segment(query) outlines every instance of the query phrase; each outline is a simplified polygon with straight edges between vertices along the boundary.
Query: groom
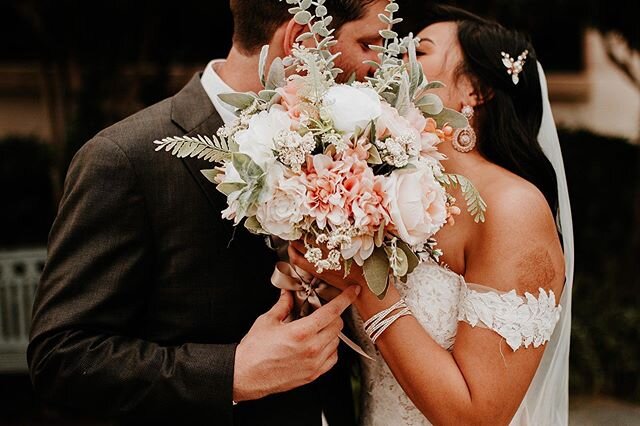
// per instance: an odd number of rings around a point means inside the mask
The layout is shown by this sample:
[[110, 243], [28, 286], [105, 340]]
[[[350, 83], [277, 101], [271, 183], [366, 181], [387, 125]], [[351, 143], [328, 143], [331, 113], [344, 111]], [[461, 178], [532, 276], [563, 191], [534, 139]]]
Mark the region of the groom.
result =
[[[231, 0], [234, 22], [233, 46], [226, 61], [214, 61], [173, 97], [156, 104], [99, 133], [77, 153], [68, 171], [64, 193], [50, 237], [48, 257], [35, 302], [28, 360], [35, 389], [47, 404], [62, 412], [140, 424], [148, 422], [203, 423], [222, 425], [320, 425], [323, 413], [332, 426], [354, 423], [347, 368], [336, 361], [337, 336], [342, 326], [341, 314], [357, 295], [352, 288], [309, 317], [286, 325], [282, 321], [291, 310], [292, 296], [278, 293], [268, 282], [277, 258], [262, 240], [220, 218], [226, 200], [198, 171], [211, 165], [196, 159], [177, 160], [166, 153], [154, 153], [154, 140], [174, 135], [212, 134], [233, 116], [231, 108], [217, 99], [219, 92], [259, 90], [258, 58], [261, 45], [270, 43], [270, 59], [288, 54], [297, 36], [307, 30], [290, 19], [286, 3], [275, 0]], [[336, 48], [344, 53], [337, 62], [347, 76], [353, 71], [361, 78], [371, 71], [361, 61], [376, 58], [365, 46], [379, 42], [377, 14], [383, 12], [386, 0], [326, 0], [339, 41]]]

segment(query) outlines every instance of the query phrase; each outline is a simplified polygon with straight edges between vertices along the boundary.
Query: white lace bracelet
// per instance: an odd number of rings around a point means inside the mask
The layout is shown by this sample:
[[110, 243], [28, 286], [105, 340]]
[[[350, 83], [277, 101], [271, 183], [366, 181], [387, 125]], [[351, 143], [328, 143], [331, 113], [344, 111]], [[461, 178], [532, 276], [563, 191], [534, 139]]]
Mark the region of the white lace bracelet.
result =
[[[390, 307], [376, 314], [364, 323], [364, 330], [374, 344], [375, 344], [377, 340], [395, 321], [404, 316], [411, 315], [411, 311], [404, 300], [401, 299]], [[399, 311], [392, 315], [391, 315], [394, 311]]]

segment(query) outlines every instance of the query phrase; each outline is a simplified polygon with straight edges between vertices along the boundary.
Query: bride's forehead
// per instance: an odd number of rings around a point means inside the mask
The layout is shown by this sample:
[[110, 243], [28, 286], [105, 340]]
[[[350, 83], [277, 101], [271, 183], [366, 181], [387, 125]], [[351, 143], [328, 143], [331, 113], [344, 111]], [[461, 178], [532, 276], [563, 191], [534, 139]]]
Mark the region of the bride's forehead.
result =
[[456, 22], [439, 22], [430, 25], [422, 29], [418, 34], [421, 40], [427, 43], [432, 44], [438, 47], [449, 47], [453, 44], [457, 43], [457, 32], [458, 28]]

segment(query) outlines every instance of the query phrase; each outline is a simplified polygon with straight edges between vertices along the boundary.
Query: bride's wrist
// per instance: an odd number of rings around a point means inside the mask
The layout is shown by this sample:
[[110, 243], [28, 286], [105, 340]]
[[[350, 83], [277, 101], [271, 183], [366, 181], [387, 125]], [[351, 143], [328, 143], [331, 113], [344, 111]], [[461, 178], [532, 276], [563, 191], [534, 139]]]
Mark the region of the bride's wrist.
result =
[[381, 300], [368, 289], [364, 289], [354, 303], [355, 306], [364, 322], [366, 321], [378, 313], [389, 308], [398, 302], [401, 298], [400, 294], [394, 286], [390, 284], [387, 292], [384, 298]]

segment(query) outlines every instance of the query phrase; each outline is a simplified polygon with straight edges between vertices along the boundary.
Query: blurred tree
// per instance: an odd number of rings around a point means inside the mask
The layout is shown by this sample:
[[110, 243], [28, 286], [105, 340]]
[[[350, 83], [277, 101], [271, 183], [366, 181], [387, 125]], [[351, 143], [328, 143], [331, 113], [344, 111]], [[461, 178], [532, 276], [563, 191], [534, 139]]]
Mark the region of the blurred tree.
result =
[[69, 161], [79, 147], [101, 129], [144, 107], [171, 95], [169, 84], [170, 66], [194, 63], [203, 66], [210, 58], [225, 55], [230, 45], [231, 27], [228, 4], [185, 0], [178, 6], [169, 7], [150, 1], [131, 2], [122, 0], [98, 3], [75, 0], [44, 2], [37, 0], [10, 1], [0, 6], [0, 36], [7, 41], [2, 47], [4, 60], [34, 61], [40, 64], [55, 154], [54, 169], [56, 198], [60, 197], [60, 186]]

